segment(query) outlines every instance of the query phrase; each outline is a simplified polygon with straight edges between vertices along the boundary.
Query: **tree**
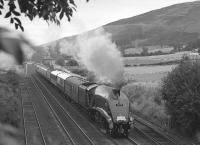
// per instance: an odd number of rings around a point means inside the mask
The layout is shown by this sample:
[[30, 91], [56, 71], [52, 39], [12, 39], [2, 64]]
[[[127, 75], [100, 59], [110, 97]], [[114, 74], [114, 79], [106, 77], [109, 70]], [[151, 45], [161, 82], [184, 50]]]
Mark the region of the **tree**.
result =
[[73, 59], [72, 59], [68, 60], [68, 61], [66, 65], [71, 66], [78, 66], [79, 65], [77, 61]]
[[148, 55], [148, 48], [144, 46], [143, 45], [141, 55], [144, 56]]
[[186, 133], [189, 135], [193, 135], [200, 130], [200, 123], [199, 125], [200, 119], [200, 63], [199, 61], [189, 60], [190, 59], [185, 57], [177, 67], [171, 72], [168, 75], [163, 81], [163, 85], [161, 90], [164, 101], [165, 100], [166, 104], [166, 108], [172, 120], [174, 120], [176, 127], [182, 131], [182, 133]]
[[18, 64], [22, 64], [24, 60], [24, 55], [22, 49], [22, 45], [26, 45], [31, 47], [32, 49], [33, 47], [33, 45], [23, 37], [23, 36], [12, 31], [7, 30], [9, 29], [1, 28], [0, 26], [0, 51], [3, 51], [9, 54], [13, 55], [16, 60], [16, 61]]
[[65, 61], [63, 57], [58, 57], [55, 62], [55, 64], [62, 66], [66, 65], [65, 64]]
[[[75, 0], [0, 0], [0, 15], [2, 15], [2, 11], [1, 10], [6, 8], [7, 7], [9, 8], [7, 9], [6, 9], [6, 13], [4, 17], [5, 18], [9, 18], [11, 24], [14, 24], [16, 29], [20, 28], [23, 32], [24, 30], [21, 21], [19, 17], [20, 16], [23, 14], [24, 14], [24, 16], [29, 18], [32, 21], [37, 16], [42, 19], [43, 19], [48, 22], [53, 22], [57, 24], [58, 25], [60, 24], [60, 20], [65, 16], [66, 16], [69, 22], [74, 12], [75, 11], [77, 6], [76, 5], [74, 1]], [[15, 5], [19, 5], [19, 9], [15, 7], [17, 6]], [[87, 2], [90, 0], [86, 0]]]
[[[43, 19], [48, 22], [53, 22], [59, 25], [61, 20], [65, 15], [68, 19], [69, 22], [71, 18], [73, 13], [76, 9], [76, 5], [74, 1], [75, 0], [0, 0], [0, 15], [2, 15], [3, 8], [6, 12], [4, 18], [10, 19], [10, 23], [15, 25], [16, 29], [20, 28], [23, 32], [25, 30], [24, 29], [21, 21], [19, 17], [23, 14], [24, 16], [30, 18], [28, 19], [32, 20], [38, 16], [41, 19]], [[33, 48], [33, 45], [29, 42], [21, 35], [15, 35], [17, 34], [12, 31], [7, 30], [9, 29], [1, 28], [0, 26], [0, 51], [3, 51], [10, 54], [14, 56], [18, 64], [22, 64], [24, 60], [24, 55], [22, 49], [22, 45], [25, 44]], [[19, 7], [18, 9], [16, 6], [17, 4]], [[86, 0], [87, 2], [90, 0]]]

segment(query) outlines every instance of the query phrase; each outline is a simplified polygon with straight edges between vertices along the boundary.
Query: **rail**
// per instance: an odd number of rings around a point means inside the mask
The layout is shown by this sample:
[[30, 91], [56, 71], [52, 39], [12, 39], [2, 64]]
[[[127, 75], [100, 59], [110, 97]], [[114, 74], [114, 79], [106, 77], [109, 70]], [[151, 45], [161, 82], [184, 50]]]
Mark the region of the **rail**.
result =
[[177, 143], [168, 137], [159, 132], [148, 124], [149, 123], [146, 123], [143, 121], [136, 119], [135, 119], [139, 124], [144, 126], [147, 128], [140, 128], [136, 126], [135, 127], [136, 130], [141, 133], [157, 145], [167, 144], [170, 145], [176, 145]]
[[[65, 117], [70, 118], [71, 120], [82, 133], [89, 142], [90, 144], [95, 145], [95, 144], [90, 138], [83, 130], [76, 122], [71, 116], [63, 107], [59, 102], [54, 95], [52, 95], [46, 87], [38, 78], [34, 77], [34, 78], [35, 79], [31, 78], [33, 81], [35, 86], [37, 86], [37, 87], [40, 91], [41, 92], [43, 97], [44, 97], [46, 102], [50, 105], [52, 110], [54, 110], [52, 106], [50, 104], [48, 100], [42, 91], [41, 88], [39, 88], [35, 81], [36, 80], [45, 88], [48, 93], [55, 101], [57, 105], [61, 108], [65, 115]], [[54, 111], [53, 111], [56, 115], [58, 119], [58, 116], [56, 112]], [[74, 141], [73, 142], [75, 145]], [[68, 132], [67, 134], [69, 134]], [[72, 137], [71, 138], [72, 140]]]

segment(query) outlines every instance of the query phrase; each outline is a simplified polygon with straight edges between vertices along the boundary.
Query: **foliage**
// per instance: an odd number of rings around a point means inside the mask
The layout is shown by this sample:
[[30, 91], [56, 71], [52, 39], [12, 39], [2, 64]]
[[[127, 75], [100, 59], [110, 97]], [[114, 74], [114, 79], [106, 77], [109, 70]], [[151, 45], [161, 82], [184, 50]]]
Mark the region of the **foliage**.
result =
[[142, 56], [146, 56], [148, 53], [148, 48], [144, 46], [143, 48], [142, 46], [142, 50], [141, 54]]
[[190, 51], [198, 48], [199, 50], [200, 46], [200, 39], [198, 39], [200, 38], [196, 39], [188, 43], [185, 49], [186, 50]]
[[196, 132], [200, 130], [200, 123], [199, 125], [200, 119], [200, 62], [196, 60], [196, 61], [189, 60], [189, 58], [188, 57], [184, 57], [178, 66], [164, 78], [162, 88], [161, 90], [163, 98], [165, 101], [167, 110], [172, 119], [175, 121], [177, 129], [179, 129], [183, 133], [187, 133], [188, 135], [192, 135], [196, 133]]
[[[164, 52], [160, 50], [153, 52], [148, 52], [148, 49], [147, 52], [143, 53], [145, 52], [141, 52], [139, 55], [139, 53], [131, 54], [125, 54], [122, 56], [126, 57], [130, 57], [143, 56], [149, 56], [160, 55], [164, 55], [171, 54], [171, 52]], [[146, 50], [145, 49], [145, 51], [146, 51]]]
[[15, 73], [11, 71], [10, 71], [5, 74], [1, 74], [0, 77], [0, 82], [1, 80], [0, 87], [0, 121], [1, 123], [5, 123], [18, 127], [20, 126], [20, 110], [19, 103], [20, 105], [20, 100], [17, 95], [19, 90], [19, 82], [20, 76], [19, 76]]
[[67, 63], [66, 65], [71, 66], [78, 66], [79, 65], [77, 61], [73, 59], [70, 59]]
[[55, 64], [62, 66], [65, 66], [65, 61], [63, 57], [58, 57], [55, 62]]
[[136, 83], [131, 83], [123, 87], [122, 90], [129, 98], [129, 99], [131, 102], [131, 108], [133, 112], [157, 124], [166, 119], [167, 119], [167, 115], [165, 111], [164, 104], [164, 102], [161, 97], [160, 90], [157, 83], [138, 83], [134, 82]]
[[[66, 16], [69, 22], [74, 12], [75, 11], [77, 6], [76, 5], [74, 1], [75, 0], [8, 0], [10, 1], [4, 0], [0, 0], [0, 15], [2, 15], [2, 9], [6, 9], [6, 13], [4, 17], [5, 18], [9, 18], [11, 24], [14, 24], [16, 29], [20, 28], [23, 32], [24, 30], [24, 29], [21, 22], [19, 17], [23, 14], [27, 17], [32, 21], [37, 16], [42, 19], [43, 19], [48, 22], [50, 21], [55, 23], [59, 25], [60, 24], [60, 20], [65, 16]], [[17, 7], [16, 9], [17, 5], [19, 5], [19, 10]], [[6, 8], [7, 6], [8, 8], [8, 9]], [[90, 0], [86, 0], [88, 1]]]
[[82, 76], [86, 77], [89, 72], [85, 69], [77, 68], [73, 68], [75, 69], [70, 69], [71, 72]]
[[6, 53], [13, 55], [15, 57], [16, 61], [18, 64], [22, 64], [25, 58], [24, 52], [25, 52], [30, 49], [34, 50], [34, 48], [32, 44], [23, 36], [13, 31], [11, 31], [5, 28], [0, 27], [0, 50], [5, 52]]

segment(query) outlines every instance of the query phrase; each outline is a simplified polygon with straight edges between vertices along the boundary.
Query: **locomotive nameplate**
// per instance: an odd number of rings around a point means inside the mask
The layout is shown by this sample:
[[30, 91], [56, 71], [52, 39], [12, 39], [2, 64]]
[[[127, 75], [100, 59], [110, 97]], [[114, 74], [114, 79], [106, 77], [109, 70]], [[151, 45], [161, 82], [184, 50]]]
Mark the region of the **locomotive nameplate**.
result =
[[126, 120], [125, 116], [117, 116], [117, 121], [123, 121], [121, 120], [125, 121]]

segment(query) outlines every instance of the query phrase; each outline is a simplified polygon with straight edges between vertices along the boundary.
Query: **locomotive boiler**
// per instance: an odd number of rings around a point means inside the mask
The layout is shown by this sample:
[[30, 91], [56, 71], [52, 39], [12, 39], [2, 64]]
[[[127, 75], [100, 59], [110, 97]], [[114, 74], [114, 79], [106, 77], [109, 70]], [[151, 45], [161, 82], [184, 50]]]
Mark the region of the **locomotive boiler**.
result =
[[130, 103], [126, 95], [118, 89], [105, 85], [94, 83], [88, 81], [83, 77], [79, 75], [69, 72], [65, 72], [57, 70], [50, 71], [47, 67], [36, 63], [36, 72], [40, 74], [40, 75], [44, 77], [57, 87], [59, 90], [63, 92], [67, 100], [71, 100], [80, 105], [87, 110], [91, 119], [97, 123], [99, 127], [105, 131], [105, 132], [114, 136], [121, 134], [127, 136], [128, 136], [129, 130], [133, 125], [133, 119], [130, 115]]

